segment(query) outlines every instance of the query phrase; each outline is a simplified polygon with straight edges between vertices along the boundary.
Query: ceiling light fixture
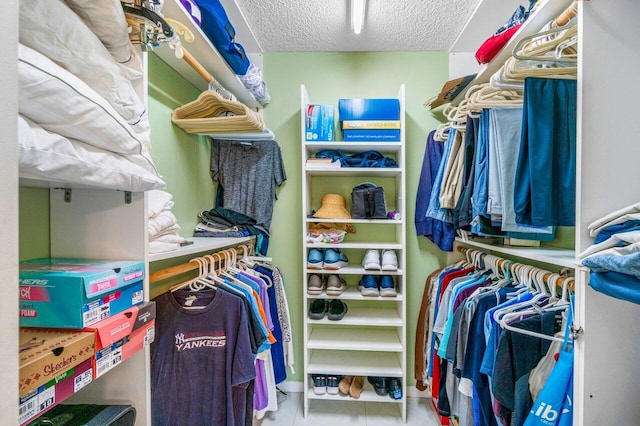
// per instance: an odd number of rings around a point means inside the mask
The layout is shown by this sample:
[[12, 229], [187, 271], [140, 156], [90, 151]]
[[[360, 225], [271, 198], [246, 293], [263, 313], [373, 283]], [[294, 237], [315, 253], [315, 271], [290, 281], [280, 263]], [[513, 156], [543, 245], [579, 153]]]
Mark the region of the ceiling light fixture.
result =
[[365, 10], [366, 4], [366, 0], [351, 0], [351, 21], [353, 30], [356, 35], [360, 34], [364, 24]]

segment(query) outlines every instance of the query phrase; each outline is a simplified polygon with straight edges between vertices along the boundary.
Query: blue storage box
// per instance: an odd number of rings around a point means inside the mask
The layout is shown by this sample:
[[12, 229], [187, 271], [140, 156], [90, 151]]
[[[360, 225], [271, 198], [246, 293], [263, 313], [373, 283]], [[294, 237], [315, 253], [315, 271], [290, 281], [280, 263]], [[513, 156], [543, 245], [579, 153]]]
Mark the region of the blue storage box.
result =
[[21, 262], [19, 274], [20, 297], [19, 304], [20, 325], [30, 327], [71, 328], [83, 328], [143, 302], [143, 281], [145, 274], [144, 261], [107, 261], [84, 259], [44, 258]]
[[400, 120], [400, 106], [399, 99], [395, 98], [383, 99], [339, 99], [339, 111], [341, 127], [342, 129], [342, 122], [346, 120]]
[[334, 109], [333, 105], [308, 104], [307, 107], [305, 117], [305, 141], [334, 141]]
[[[374, 125], [369, 126], [362, 123], [364, 121], [374, 121], [383, 122], [390, 127], [397, 127], [395, 126], [389, 126], [390, 122], [399, 122], [400, 118], [400, 101], [396, 98], [387, 98], [373, 99], [339, 99], [340, 126], [343, 131], [343, 137], [344, 141], [380, 142], [400, 142], [401, 129], [397, 126], [399, 128], [372, 128]], [[345, 128], [345, 122], [360, 122], [360, 129], [349, 128]]]

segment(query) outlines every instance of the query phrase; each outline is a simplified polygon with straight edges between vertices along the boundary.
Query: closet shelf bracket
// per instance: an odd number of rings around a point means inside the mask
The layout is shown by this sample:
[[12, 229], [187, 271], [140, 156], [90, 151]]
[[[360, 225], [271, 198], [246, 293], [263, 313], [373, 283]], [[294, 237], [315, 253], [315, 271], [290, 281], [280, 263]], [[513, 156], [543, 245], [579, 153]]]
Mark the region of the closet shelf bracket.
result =
[[66, 203], [70, 203], [72, 200], [72, 189], [66, 188], [68, 189], [64, 189], [64, 200]]
[[132, 200], [132, 192], [130, 191], [125, 191], [124, 194], [124, 198], [125, 204], [131, 204]]

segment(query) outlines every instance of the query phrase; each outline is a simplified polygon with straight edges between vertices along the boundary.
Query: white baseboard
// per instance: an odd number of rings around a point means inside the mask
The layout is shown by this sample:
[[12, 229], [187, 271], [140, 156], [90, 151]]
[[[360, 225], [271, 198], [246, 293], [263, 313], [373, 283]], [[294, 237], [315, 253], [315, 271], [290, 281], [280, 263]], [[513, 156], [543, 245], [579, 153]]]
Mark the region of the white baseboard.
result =
[[[284, 392], [289, 393], [301, 393], [304, 391], [303, 382], [297, 381], [285, 381], [277, 385], [278, 388]], [[412, 386], [407, 388], [407, 393], [408, 397], [414, 398], [418, 398], [431, 399], [431, 395], [426, 391], [421, 391]]]

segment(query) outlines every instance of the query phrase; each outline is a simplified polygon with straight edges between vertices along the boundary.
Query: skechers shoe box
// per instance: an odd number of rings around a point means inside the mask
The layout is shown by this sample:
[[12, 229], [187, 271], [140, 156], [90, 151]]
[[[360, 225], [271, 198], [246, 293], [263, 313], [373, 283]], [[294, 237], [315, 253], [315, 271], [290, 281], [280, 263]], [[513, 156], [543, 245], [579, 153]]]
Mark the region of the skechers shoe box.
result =
[[21, 328], [19, 336], [19, 424], [24, 424], [52, 408], [57, 404], [81, 389], [92, 381], [93, 377], [92, 361], [95, 353], [95, 338], [93, 333], [73, 330], [57, 330], [30, 328]]
[[400, 104], [398, 98], [388, 98], [375, 99], [339, 99], [339, 113], [340, 127], [343, 132], [343, 141], [360, 142], [399, 142], [401, 130], [400, 119]]
[[30, 327], [65, 328], [82, 329], [143, 302], [143, 281], [145, 273], [144, 262], [138, 261], [112, 261], [59, 258], [45, 258], [20, 262], [20, 295], [19, 312], [21, 326]]

